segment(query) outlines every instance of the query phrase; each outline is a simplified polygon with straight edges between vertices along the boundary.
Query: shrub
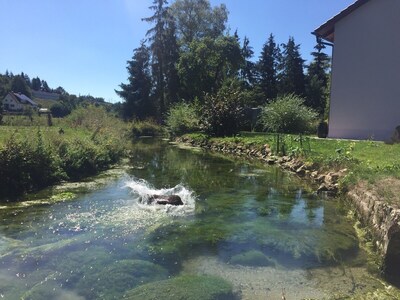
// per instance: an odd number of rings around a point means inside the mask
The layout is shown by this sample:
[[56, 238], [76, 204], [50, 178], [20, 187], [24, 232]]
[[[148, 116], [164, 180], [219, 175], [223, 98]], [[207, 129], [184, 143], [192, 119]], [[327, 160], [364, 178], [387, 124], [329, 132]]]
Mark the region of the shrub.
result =
[[15, 139], [13, 136], [8, 139], [2, 148], [0, 148], [0, 179], [0, 194], [5, 195], [16, 195], [27, 191], [45, 187], [65, 177], [60, 164], [60, 160], [55, 157], [51, 148], [44, 143], [41, 132], [39, 130], [36, 140], [32, 141]]
[[177, 104], [170, 108], [167, 116], [166, 123], [168, 129], [171, 134], [175, 136], [196, 131], [200, 129], [200, 119], [195, 104], [190, 104], [182, 102]]
[[70, 109], [63, 104], [63, 103], [58, 102], [54, 104], [50, 107], [50, 110], [53, 117], [59, 118], [64, 117], [71, 113]]
[[243, 106], [240, 89], [231, 85], [220, 89], [216, 95], [206, 95], [202, 116], [202, 121], [204, 128], [208, 134], [216, 136], [231, 136], [235, 134], [239, 131], [241, 123], [243, 119]]
[[262, 110], [260, 121], [266, 131], [267, 130], [273, 132], [298, 134], [312, 132], [317, 117], [317, 113], [313, 109], [309, 108], [304, 105], [304, 99], [301, 98], [293, 94], [289, 94], [278, 98], [275, 101], [265, 105]]
[[161, 126], [151, 119], [146, 119], [148, 120], [140, 121], [133, 121], [131, 125], [131, 132], [133, 136], [133, 137], [146, 136], [158, 136], [163, 134], [163, 130]]

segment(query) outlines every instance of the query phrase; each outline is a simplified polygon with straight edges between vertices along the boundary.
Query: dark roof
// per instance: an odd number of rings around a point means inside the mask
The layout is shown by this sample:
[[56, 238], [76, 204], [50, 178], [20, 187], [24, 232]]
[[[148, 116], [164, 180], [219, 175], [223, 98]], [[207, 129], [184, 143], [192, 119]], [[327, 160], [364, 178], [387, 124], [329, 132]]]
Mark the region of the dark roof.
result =
[[35, 102], [25, 95], [24, 94], [11, 92], [10, 94], [14, 99], [23, 104], [28, 104], [28, 103], [33, 106], [37, 106], [37, 103]]
[[335, 16], [319, 27], [313, 32], [313, 34], [326, 40], [333, 43], [334, 42], [334, 38], [335, 24], [342, 19], [350, 14], [361, 6], [371, 0], [357, 0], [356, 2], [352, 4], [348, 7]]

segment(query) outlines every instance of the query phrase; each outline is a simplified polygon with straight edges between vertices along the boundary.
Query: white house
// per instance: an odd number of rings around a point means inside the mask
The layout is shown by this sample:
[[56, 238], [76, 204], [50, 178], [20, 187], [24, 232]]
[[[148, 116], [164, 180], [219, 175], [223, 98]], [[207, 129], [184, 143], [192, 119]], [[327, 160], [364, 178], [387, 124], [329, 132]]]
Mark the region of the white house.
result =
[[400, 0], [358, 0], [347, 8], [321, 26], [313, 32], [316, 36], [333, 44], [331, 95], [329, 122], [329, 137], [333, 138], [386, 140], [390, 138], [395, 129], [400, 123]]
[[20, 93], [9, 92], [5, 97], [2, 102], [3, 102], [3, 109], [7, 111], [22, 111], [26, 106], [31, 107], [36, 109], [38, 106], [38, 104], [25, 95]]

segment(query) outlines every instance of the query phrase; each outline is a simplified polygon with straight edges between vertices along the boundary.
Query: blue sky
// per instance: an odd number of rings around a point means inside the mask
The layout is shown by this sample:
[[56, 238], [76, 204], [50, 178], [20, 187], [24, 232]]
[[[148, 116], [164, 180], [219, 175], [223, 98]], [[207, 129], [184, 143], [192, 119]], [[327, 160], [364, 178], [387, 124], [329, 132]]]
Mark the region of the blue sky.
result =
[[[148, 8], [153, 0], [0, 0], [0, 74], [8, 70], [16, 74], [24, 72], [33, 78], [37, 76], [47, 81], [50, 87], [55, 88], [62, 85], [69, 93], [102, 97], [111, 102], [121, 101], [114, 91], [120, 83], [127, 81], [126, 61], [132, 58], [133, 51], [144, 37], [149, 25], [140, 19], [152, 14]], [[353, 0], [209, 0], [213, 6], [224, 2], [230, 12], [228, 24], [232, 34], [237, 28], [240, 37], [248, 36], [257, 58], [270, 33], [274, 33], [277, 43], [286, 43], [290, 35], [295, 38], [296, 43], [301, 44], [301, 52], [304, 59], [310, 59], [309, 55], [315, 44], [315, 37], [310, 34], [313, 30], [355, 1]]]

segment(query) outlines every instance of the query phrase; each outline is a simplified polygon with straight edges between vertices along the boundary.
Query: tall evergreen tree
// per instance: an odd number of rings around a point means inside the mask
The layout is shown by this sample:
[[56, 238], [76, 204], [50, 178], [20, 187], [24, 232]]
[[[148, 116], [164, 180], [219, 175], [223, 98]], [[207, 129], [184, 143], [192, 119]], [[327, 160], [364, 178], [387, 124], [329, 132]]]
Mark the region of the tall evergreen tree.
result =
[[164, 60], [165, 56], [165, 47], [166, 25], [168, 17], [167, 0], [153, 0], [153, 5], [148, 8], [154, 11], [154, 15], [142, 20], [154, 24], [154, 27], [148, 30], [146, 35], [150, 42], [150, 49], [152, 53], [152, 69], [154, 92], [155, 99], [158, 103], [159, 114], [158, 117], [161, 120], [162, 115], [166, 112], [165, 93], [166, 82], [165, 81], [165, 64]]
[[42, 83], [39, 77], [35, 77], [37, 78], [33, 78], [32, 81], [31, 85], [33, 90], [37, 91], [41, 90], [42, 84]]
[[240, 75], [241, 79], [245, 81], [248, 86], [252, 86], [255, 80], [255, 64], [251, 59], [254, 55], [253, 47], [250, 46], [250, 42], [248, 38], [244, 37], [243, 45], [241, 51], [243, 58], [243, 65], [240, 71]]
[[131, 60], [127, 62], [128, 64], [127, 68], [129, 76], [128, 77], [128, 84], [121, 83], [120, 86], [121, 90], [115, 92], [122, 98], [126, 101], [123, 104], [123, 116], [125, 120], [136, 118], [142, 120], [149, 117], [155, 117], [153, 104], [151, 101], [150, 94], [152, 86], [150, 72], [150, 52], [147, 46], [142, 42], [140, 47], [134, 50], [134, 54]]
[[316, 50], [311, 53], [313, 57], [313, 61], [309, 64], [308, 68], [308, 72], [306, 78], [306, 90], [307, 94], [306, 101], [306, 105], [315, 109], [322, 115], [326, 106], [327, 96], [328, 76], [328, 72], [330, 65], [330, 59], [328, 55], [321, 51], [326, 47], [322, 44], [318, 44], [313, 48]]
[[266, 100], [276, 99], [278, 90], [278, 68], [280, 57], [280, 50], [275, 42], [274, 37], [271, 33], [268, 39], [268, 41], [264, 44], [258, 64], [258, 79], [259, 85], [263, 93]]
[[305, 77], [303, 67], [304, 61], [301, 57], [299, 50], [301, 45], [296, 45], [293, 37], [290, 37], [287, 44], [282, 44], [283, 50], [282, 54], [282, 58], [280, 68], [280, 75], [279, 94], [295, 94], [301, 97], [305, 97]]
[[19, 75], [12, 77], [11, 86], [11, 91], [21, 93], [29, 97], [31, 97], [31, 91], [24, 78]]
[[177, 69], [177, 65], [179, 60], [180, 53], [176, 35], [176, 29], [175, 22], [171, 14], [167, 14], [166, 26], [165, 30], [164, 43], [164, 61], [165, 67], [166, 89], [166, 96], [165, 94], [166, 109], [168, 109], [170, 105], [178, 101], [178, 97], [180, 87], [180, 83]]

